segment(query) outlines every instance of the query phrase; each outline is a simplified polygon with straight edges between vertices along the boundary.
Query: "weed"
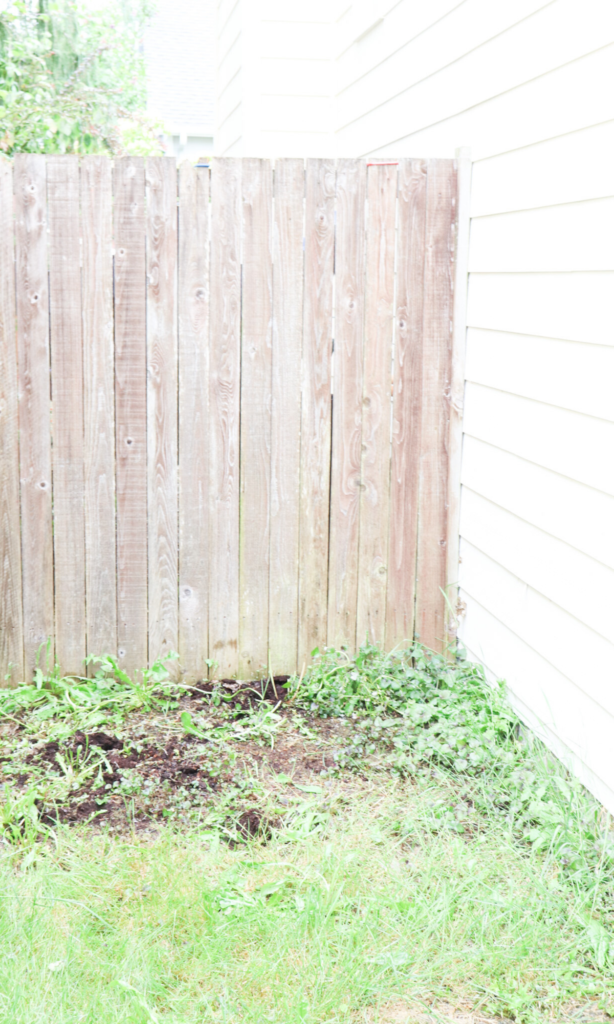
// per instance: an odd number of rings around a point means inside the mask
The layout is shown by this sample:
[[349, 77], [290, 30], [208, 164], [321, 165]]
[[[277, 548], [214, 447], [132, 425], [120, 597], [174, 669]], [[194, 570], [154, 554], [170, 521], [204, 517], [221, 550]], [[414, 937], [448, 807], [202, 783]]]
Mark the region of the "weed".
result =
[[437, 818], [459, 829], [470, 805], [504, 822], [512, 834], [544, 853], [572, 885], [593, 895], [593, 909], [606, 917], [610, 929], [614, 926], [614, 834], [602, 808], [537, 739], [527, 737], [506, 697], [503, 683], [494, 688], [487, 683], [482, 667], [460, 658], [454, 663], [415, 644], [385, 655], [376, 645], [366, 644], [353, 659], [343, 650], [316, 651], [313, 667], [301, 682], [296, 677], [288, 684], [296, 705], [320, 716], [346, 716], [352, 725], [344, 747], [337, 754], [337, 768], [362, 768], [377, 758], [381, 767], [405, 774], [436, 770], [461, 785], [462, 799], [439, 813]]
[[[315, 655], [314, 664], [296, 695], [297, 703], [320, 717], [334, 716], [361, 717], [370, 737], [379, 739], [386, 735], [398, 753], [398, 763], [401, 768], [405, 759], [412, 768], [412, 760], [433, 761], [445, 767], [471, 772], [492, 761], [494, 751], [504, 757], [518, 722], [505, 698], [503, 687], [493, 690], [486, 682], [481, 666], [463, 662], [452, 665], [442, 657], [428, 652], [418, 644], [385, 655], [376, 645], [366, 644], [353, 659], [343, 650], [329, 649]], [[299, 683], [292, 679], [290, 686], [291, 692]]]
[[[46, 720], [74, 720], [81, 729], [88, 729], [104, 723], [111, 715], [120, 720], [136, 710], [157, 707], [173, 707], [184, 688], [170, 680], [167, 664], [179, 656], [172, 652], [156, 661], [151, 668], [142, 670], [142, 682], [132, 680], [111, 656], [88, 657], [85, 663], [98, 665], [93, 677], [64, 676], [58, 663], [44, 670], [40, 666], [40, 649], [33, 682], [21, 684], [13, 688], [0, 689], [0, 718], [22, 718], [27, 714], [27, 727], [34, 732]], [[51, 649], [47, 644], [47, 665]]]
[[[210, 743], [220, 744], [233, 741], [241, 742], [250, 741], [273, 748], [276, 736], [283, 723], [283, 717], [276, 713], [277, 705], [272, 708], [261, 698], [257, 704], [246, 709], [240, 708], [238, 712], [232, 708], [228, 710], [225, 723], [213, 725], [205, 719], [201, 719], [200, 723], [196, 723], [189, 712], [182, 712], [180, 718], [185, 733]], [[215, 696], [210, 701], [214, 704]]]
[[39, 809], [40, 797], [37, 787], [30, 787], [22, 791], [6, 783], [0, 787], [0, 834], [5, 843], [19, 848], [21, 853], [29, 851], [38, 840], [48, 834], [49, 830], [42, 822]]

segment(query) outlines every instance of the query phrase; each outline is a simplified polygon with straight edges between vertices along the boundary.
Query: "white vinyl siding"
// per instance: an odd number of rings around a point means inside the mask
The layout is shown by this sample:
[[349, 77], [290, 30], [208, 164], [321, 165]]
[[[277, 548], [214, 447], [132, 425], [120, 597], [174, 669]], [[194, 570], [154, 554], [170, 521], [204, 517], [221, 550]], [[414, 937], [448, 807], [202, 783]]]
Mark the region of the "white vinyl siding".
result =
[[[514, 588], [514, 578], [508, 575], [502, 592], [510, 601], [498, 610], [499, 588], [482, 571], [479, 588], [468, 580], [466, 617], [463, 638], [471, 654], [488, 666], [497, 665], [496, 676], [506, 679], [520, 715], [527, 724], [544, 737], [556, 754], [572, 767], [588, 788], [611, 810], [614, 806], [614, 788], [612, 784], [612, 735], [614, 716], [605, 711], [601, 704], [572, 683], [565, 672], [555, 667], [524, 638], [516, 620], [529, 621], [534, 613], [530, 602], [531, 592], [521, 580]], [[603, 679], [609, 664], [602, 661], [598, 667], [597, 683]], [[591, 661], [587, 659], [583, 674], [587, 676], [591, 669]], [[566, 639], [561, 630], [560, 643], [573, 643], [573, 638]], [[467, 544], [461, 543], [461, 552], [464, 559]], [[489, 559], [489, 566], [495, 570], [497, 566]], [[516, 617], [511, 618], [510, 605]]]
[[[548, 3], [493, 2], [489, 0], [467, 0], [401, 51], [378, 63], [371, 73], [346, 89], [346, 115], [339, 117], [339, 137], [343, 151], [373, 151], [393, 145], [398, 148], [406, 138], [456, 116], [474, 114], [486, 103], [508, 98], [515, 89], [522, 87], [528, 92], [553, 70], [567, 71], [579, 58], [604, 52], [604, 45], [614, 37], [614, 6], [606, 0], [588, 0], [579, 7], [579, 0], [552, 0]], [[517, 123], [519, 111], [513, 103], [513, 120], [518, 130], [530, 131], [531, 122], [544, 123], [540, 111], [535, 109], [526, 128]], [[491, 36], [483, 26], [487, 11], [497, 12], [497, 25]], [[384, 26], [379, 26], [358, 45], [364, 47], [374, 45]], [[406, 0], [405, 32], [411, 31], [411, 0]], [[502, 12], [507, 12], [508, 30], [504, 31]], [[509, 128], [504, 121], [499, 127], [501, 135]], [[519, 93], [515, 101], [522, 103], [524, 97]], [[351, 98], [356, 91], [357, 103]]]
[[243, 57], [242, 18], [244, 0], [221, 0], [218, 6], [217, 21], [217, 70], [215, 144], [216, 152], [226, 155], [235, 155], [232, 150], [234, 145], [241, 142], [243, 134]]
[[472, 182], [472, 213], [474, 218], [496, 213], [525, 210], [611, 197], [612, 189], [612, 169], [611, 162], [614, 157], [614, 120], [582, 128], [521, 148], [479, 160], [473, 165]]
[[299, 0], [285, 0], [284, 4], [271, 0], [238, 0], [231, 11], [229, 0], [225, 0], [218, 8], [218, 93], [215, 148], [218, 155], [253, 156], [329, 156], [334, 148], [332, 97], [334, 77], [334, 4]]
[[613, 345], [612, 298], [614, 286], [614, 272], [594, 272], [587, 273], [502, 273], [496, 274], [472, 273], [469, 280], [468, 323], [470, 327], [555, 338], [592, 344]]
[[[495, 97], [484, 99], [471, 108], [453, 113], [438, 122], [415, 129], [402, 109], [390, 130], [395, 137], [389, 141], [362, 136], [361, 151], [379, 156], [396, 154], [405, 155], [418, 153], [436, 156], [449, 156], [450, 149], [463, 145], [464, 140], [471, 140], [472, 159], [479, 160], [528, 146], [613, 119], [614, 73], [614, 44], [609, 43], [600, 49], [537, 77]], [[454, 90], [454, 86], [433, 80], [433, 87]]]

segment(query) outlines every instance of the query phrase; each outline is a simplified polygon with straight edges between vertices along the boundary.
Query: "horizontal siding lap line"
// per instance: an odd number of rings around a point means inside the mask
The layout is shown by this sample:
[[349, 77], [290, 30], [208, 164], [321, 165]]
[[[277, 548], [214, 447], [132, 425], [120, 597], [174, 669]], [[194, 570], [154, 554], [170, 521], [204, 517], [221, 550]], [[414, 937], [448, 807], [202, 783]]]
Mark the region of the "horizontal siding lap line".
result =
[[330, 26], [331, 22], [317, 19], [312, 20], [308, 19], [297, 19], [261, 18], [260, 20], [261, 24], [294, 25], [317, 25]]
[[[513, 401], [520, 405], [526, 399], [555, 408], [554, 416], [568, 411], [586, 415], [588, 419], [582, 422], [593, 428], [592, 419], [604, 420], [609, 424], [614, 423], [614, 406], [611, 393], [611, 382], [614, 378], [614, 346], [605, 342], [577, 342], [542, 338], [535, 335], [509, 334], [504, 331], [488, 331], [473, 327], [468, 332], [467, 355], [465, 380], [472, 386], [467, 390], [489, 400], [496, 396], [494, 392], [504, 395], [509, 405], [509, 396], [514, 396]], [[532, 405], [527, 407], [532, 413], [551, 416], [552, 411]], [[497, 444], [502, 443], [492, 434], [489, 438]], [[468, 394], [468, 411], [472, 412], [471, 401]], [[472, 428], [470, 420], [464, 425], [471, 432]], [[485, 386], [494, 393], [482, 391]]]
[[240, 28], [237, 33], [232, 40], [227, 46], [223, 54], [220, 55], [220, 59], [218, 67], [218, 71], [222, 64], [227, 60], [229, 56], [240, 41], [242, 36], [242, 29]]
[[329, 58], [316, 56], [305, 56], [307, 57], [293, 56], [290, 58], [284, 55], [280, 56], [271, 54], [261, 58], [263, 62], [269, 63], [277, 61], [284, 62], [291, 60], [292, 63], [297, 63], [301, 62], [306, 63], [310, 63], [325, 64], [330, 62]]
[[[472, 325], [468, 323], [467, 327], [474, 331], [487, 332], [497, 334], [503, 334], [517, 337], [559, 342], [564, 345], [585, 346], [588, 348], [602, 348], [606, 350], [611, 350], [612, 346], [601, 342], [591, 342], [560, 337], [552, 335], [540, 335], [533, 332], [529, 333], [523, 332], [477, 325]], [[604, 273], [614, 273], [611, 271], [600, 271]], [[475, 274], [480, 272], [471, 272]], [[504, 275], [508, 272], [502, 272]], [[569, 273], [565, 271], [561, 273]]]
[[555, 406], [546, 407], [528, 398], [511, 395], [468, 381], [465, 407], [466, 431], [479, 440], [490, 440], [511, 453], [526, 455], [538, 463], [544, 461], [544, 468], [554, 468], [563, 475], [590, 485], [610, 498], [614, 498], [614, 464], [603, 457], [601, 448], [614, 443], [614, 423], [596, 419]]
[[[522, 455], [489, 441], [485, 441], [484, 438], [465, 430], [462, 434], [481, 444], [487, 445], [488, 447], [511, 456], [529, 465], [540, 469], [549, 474], [553, 475], [582, 487], [588, 490], [611, 499], [612, 495], [602, 490], [559, 471], [543, 464], [529, 459]], [[474, 489], [461, 480], [462, 486], [477, 493]], [[490, 501], [492, 500], [485, 495], [480, 495]], [[573, 544], [568, 546], [576, 548]], [[511, 511], [507, 508], [506, 511]]]
[[321, 93], [317, 93], [297, 92], [293, 93], [282, 91], [278, 92], [261, 92], [259, 96], [277, 99], [305, 99], [322, 101], [328, 103], [329, 99], [328, 95]]
[[[502, 97], [511, 94], [517, 89], [527, 86], [579, 61], [614, 47], [614, 43], [609, 42], [586, 53], [577, 54], [573, 59], [554, 66], [545, 71], [526, 80], [520, 81], [510, 88], [480, 100], [480, 101], [437, 120], [424, 125], [405, 135], [398, 137], [383, 144], [377, 148], [388, 148], [411, 138], [427, 129], [453, 120], [461, 115], [477, 109]], [[361, 120], [365, 115], [385, 106], [394, 99], [398, 98], [415, 86], [422, 83], [416, 82], [411, 86], [394, 95], [387, 98], [383, 103], [379, 104], [370, 111], [363, 111], [360, 116], [344, 125], [337, 128], [338, 132]], [[360, 155], [364, 157], [378, 150], [368, 150]], [[434, 76], [430, 75], [420, 81], [427, 81]], [[498, 153], [492, 156], [502, 155]]]
[[[405, 47], [433, 29], [438, 24], [446, 20], [453, 12], [457, 10], [465, 4], [466, 0], [460, 0], [459, 3], [427, 26], [396, 49], [387, 54], [385, 58], [370, 66], [365, 73], [352, 80], [344, 89], [340, 91], [339, 96], [347, 88], [351, 88], [351, 86], [382, 65], [393, 56], [402, 51]], [[357, 38], [351, 40], [345, 48], [337, 54], [337, 60], [339, 60], [355, 46]], [[387, 11], [385, 17], [389, 16], [404, 0], [399, 0], [396, 4]]]
[[[227, 69], [232, 69], [234, 63], [236, 62], [237, 71], [240, 71], [243, 65], [242, 54], [240, 50], [240, 46], [242, 39], [242, 31], [239, 31], [231, 43], [220, 57], [217, 65], [215, 81], [216, 89], [219, 93], [219, 85], [220, 81], [224, 81], [226, 76], [230, 73]], [[231, 78], [235, 77], [236, 71], [231, 73]]]
[[[610, 717], [614, 717], [593, 695], [588, 692], [559, 668], [553, 664], [551, 660], [529, 643], [506, 623], [505, 623], [480, 601], [476, 598], [463, 586], [460, 586], [461, 594], [466, 595], [470, 598], [472, 602], [494, 619], [520, 642], [547, 664], [558, 674], [564, 678], [567, 682], [581, 693], [597, 707]], [[488, 671], [495, 677], [498, 678], [496, 673], [488, 667]], [[508, 572], [504, 567], [500, 567]], [[596, 635], [601, 637], [601, 633]], [[478, 657], [476, 660], [481, 661]]]
[[[605, 200], [614, 198], [614, 191], [603, 195], [584, 198], [549, 204], [541, 204], [536, 206], [520, 207], [511, 210], [495, 211], [483, 214], [475, 214], [471, 216], [471, 220], [486, 220], [498, 217], [513, 217], [519, 214], [559, 208], [563, 209], [572, 206], [576, 207], [601, 202]], [[558, 273], [555, 271], [519, 271], [526, 273]], [[498, 273], [495, 271], [470, 271], [473, 273]], [[594, 271], [558, 271], [567, 273], [576, 272], [586, 272], [591, 273]], [[505, 273], [515, 273], [515, 271], [505, 271]]]
[[233, 141], [225, 146], [223, 153], [219, 154], [222, 156], [226, 156], [226, 157], [235, 155], [232, 151], [235, 146], [239, 144], [242, 140], [242, 136], [237, 136]]
[[[612, 645], [611, 639], [602, 633], [576, 614], [559, 604], [546, 594], [525, 580], [514, 571], [492, 556], [488, 551], [484, 550], [476, 540], [465, 537], [461, 531], [460, 538], [463, 542], [469, 544], [503, 571], [537, 594], [563, 613], [576, 621], [583, 627], [589, 630], [608, 644]], [[483, 498], [478, 492], [472, 491], [477, 496], [529, 526], [533, 529], [568, 547], [577, 554], [578, 549], [569, 544], [554, 537], [545, 531], [497, 504], [489, 498]], [[609, 569], [605, 565], [584, 552], [580, 551], [580, 555], [601, 568]], [[490, 610], [486, 609], [489, 614], [493, 614]], [[465, 589], [461, 583], [461, 590]]]
[[[462, 589], [474, 599], [467, 604], [467, 617], [463, 624], [463, 634], [468, 638], [476, 626], [476, 614], [479, 610], [474, 602], [486, 605], [500, 623], [504, 623], [554, 666], [575, 682], [580, 689], [586, 689], [594, 700], [603, 705], [610, 715], [614, 716], [614, 692], [603, 672], [603, 665], [612, 663], [614, 655], [614, 644], [604, 640], [592, 630], [566, 614], [539, 593], [519, 581], [496, 563], [483, 555], [467, 541], [462, 541], [463, 569]], [[502, 672], [511, 670], [505, 668], [510, 658], [503, 652], [497, 654], [499, 645], [491, 630], [487, 637], [480, 629], [479, 636], [484, 652], [491, 646], [494, 652], [493, 659]], [[515, 664], [515, 668], [524, 669], [522, 656]]]
[[218, 100], [222, 98], [226, 92], [240, 75], [243, 69], [240, 65], [235, 72], [229, 80], [225, 84], [221, 90], [219, 90], [217, 94]]
[[[559, 542], [588, 560], [600, 567], [610, 569], [611, 566], [592, 555], [588, 554], [584, 549], [580, 548], [555, 534], [550, 533], [542, 527], [523, 516], [513, 511], [496, 501], [487, 494], [483, 494], [474, 487], [462, 482], [463, 489], [481, 498], [490, 504], [510, 515], [534, 529]], [[464, 538], [461, 531], [461, 537], [478, 550], [486, 557], [497, 564], [501, 564], [492, 555], [482, 549], [475, 541]], [[580, 621], [594, 632], [601, 636], [601, 634], [588, 624], [578, 618], [566, 609], [559, 605], [546, 595], [541, 595], [568, 614]], [[517, 574], [505, 566], [500, 566], [508, 573], [525, 583]], [[527, 583], [526, 585], [540, 593], [536, 588]], [[516, 455], [511, 452], [507, 454]], [[518, 458], [523, 458], [520, 456], [514, 456]], [[554, 472], [548, 469], [547, 472]], [[604, 640], [609, 640], [605, 636]], [[548, 467], [539, 467], [546, 469]], [[609, 494], [605, 497], [611, 497]], [[572, 482], [578, 483], [577, 480]], [[499, 450], [505, 451], [503, 448]], [[594, 487], [590, 489], [596, 490]], [[580, 486], [587, 486], [583, 484]]]
[[[473, 380], [468, 373], [465, 379], [475, 387], [483, 388], [489, 391], [520, 398], [524, 401], [533, 403], [536, 406], [561, 410], [572, 415], [610, 425], [613, 421], [597, 416], [593, 416], [587, 413], [578, 411], [562, 405], [558, 405], [552, 402], [547, 402], [516, 392], [486, 384], [478, 380]], [[475, 436], [465, 429], [463, 432], [471, 436]], [[482, 438], [476, 437], [476, 440], [485, 440]], [[605, 348], [611, 348], [611, 346], [601, 346]], [[592, 488], [596, 490], [601, 490], [598, 488]]]
[[[596, 274], [603, 274], [614, 275], [614, 270], [601, 267], [595, 267], [590, 269], [540, 270], [502, 270], [496, 271], [470, 270], [470, 276], [491, 277], [514, 276], [514, 277], [523, 276], [527, 277], [542, 276], [582, 275], [593, 276]], [[502, 216], [505, 214], [499, 214], [496, 216]], [[562, 340], [571, 340], [569, 339], [559, 339]], [[514, 213], [517, 211], [510, 211]]]
[[[473, 161], [472, 218], [513, 212], [530, 220], [542, 208], [550, 218], [590, 217], [594, 212], [591, 208], [576, 210], [575, 203], [601, 201], [607, 206], [612, 199], [611, 155], [614, 145], [614, 121], [542, 142], [533, 139], [532, 143], [500, 155]], [[586, 267], [586, 260], [575, 265]], [[545, 135], [543, 122], [541, 135]], [[558, 209], [549, 212], [550, 206]], [[504, 145], [504, 140], [500, 139], [500, 146]]]
[[529, 143], [485, 157], [479, 158], [473, 161], [473, 165], [488, 163], [501, 157], [525, 150], [535, 149], [554, 141], [574, 135], [583, 133], [591, 129], [601, 127], [610, 124], [614, 124], [614, 117], [606, 120], [587, 124], [567, 132], [560, 133], [554, 136], [546, 137], [535, 142]]
[[222, 150], [220, 153], [221, 156], [231, 156], [233, 155], [232, 151], [233, 147], [237, 146], [242, 140], [242, 136], [236, 136], [231, 143], [224, 143]]
[[[482, 49], [498, 38], [505, 36], [507, 32], [524, 22], [529, 20], [546, 8], [555, 4], [558, 0], [549, 0], [543, 6], [515, 22], [462, 53], [449, 62], [438, 67], [422, 78], [416, 80], [406, 87], [391, 95], [384, 101], [362, 112], [360, 116], [340, 126], [339, 130], [348, 127], [363, 116], [376, 110], [392, 100], [401, 96], [423, 82], [427, 81], [448, 68], [452, 67], [460, 61]], [[435, 25], [444, 21], [454, 11], [449, 11], [427, 28], [405, 42], [398, 49], [387, 54], [385, 58], [374, 65], [347, 85], [336, 94], [337, 98], [360, 81], [366, 78], [379, 67], [384, 65], [394, 56], [423, 35], [432, 30]], [[462, 2], [458, 7], [464, 6]], [[517, 84], [525, 84], [523, 81]]]
[[324, 130], [320, 132], [310, 130], [290, 129], [262, 129], [260, 135], [290, 135], [294, 136], [299, 135], [303, 135], [323, 137], [329, 137], [332, 133]]
[[224, 44], [220, 42], [220, 50], [224, 50], [220, 53], [220, 58], [218, 68], [224, 63], [240, 41], [244, 30], [240, 28], [230, 42], [224, 48]]
[[223, 126], [236, 112], [242, 105], [242, 98], [236, 105], [220, 122], [218, 126], [218, 132]]
[[[239, 45], [240, 37], [233, 46], [220, 61], [217, 69], [217, 73], [215, 83], [216, 97], [223, 95], [227, 87], [234, 82], [237, 76], [243, 69]], [[232, 69], [234, 65], [235, 70]]]
[[241, 2], [241, 0], [236, 0], [236, 3], [232, 7], [227, 16], [223, 24], [218, 26], [218, 38], [223, 33], [228, 23], [234, 14]]

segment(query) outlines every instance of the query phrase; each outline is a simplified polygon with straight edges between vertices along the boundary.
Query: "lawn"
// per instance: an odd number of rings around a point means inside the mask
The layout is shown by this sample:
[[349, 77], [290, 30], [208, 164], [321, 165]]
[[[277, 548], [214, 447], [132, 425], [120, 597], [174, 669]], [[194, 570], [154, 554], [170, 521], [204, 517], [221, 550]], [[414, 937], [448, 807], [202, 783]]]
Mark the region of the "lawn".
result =
[[257, 681], [246, 685], [210, 682], [186, 689], [171, 681], [162, 663], [134, 684], [107, 658], [93, 680], [63, 679], [59, 670], [38, 676], [37, 683], [0, 694], [3, 800], [0, 857], [0, 1020], [13, 1024], [119, 1022], [334, 1024], [463, 1020], [604, 1021], [614, 1014], [614, 839], [608, 817], [544, 750], [524, 736], [503, 692], [490, 689], [478, 667], [462, 662], [452, 665], [417, 648], [389, 656], [366, 646], [354, 660], [339, 652], [324, 652], [303, 679]]

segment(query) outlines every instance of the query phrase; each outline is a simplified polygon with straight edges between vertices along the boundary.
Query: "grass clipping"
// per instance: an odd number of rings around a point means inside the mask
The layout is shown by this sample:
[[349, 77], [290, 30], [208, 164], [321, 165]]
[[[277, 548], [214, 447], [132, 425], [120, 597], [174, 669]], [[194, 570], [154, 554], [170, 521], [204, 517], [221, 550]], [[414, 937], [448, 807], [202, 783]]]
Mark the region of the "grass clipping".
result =
[[[117, 672], [112, 659], [101, 659], [93, 680], [39, 671], [34, 684], [0, 692], [2, 776], [0, 870], [0, 1020], [18, 1024], [39, 1020], [66, 1022], [279, 1022], [283, 1024], [513, 1020], [523, 1022], [608, 1019], [614, 1010], [614, 843], [608, 816], [538, 742], [525, 736], [501, 689], [488, 687], [480, 667], [461, 661], [453, 665], [415, 645], [390, 655], [366, 645], [354, 659], [342, 651], [324, 651], [304, 678], [236, 684], [215, 681], [188, 688], [170, 680], [166, 663], [160, 661], [136, 683]], [[88, 816], [70, 813], [87, 804]]]

